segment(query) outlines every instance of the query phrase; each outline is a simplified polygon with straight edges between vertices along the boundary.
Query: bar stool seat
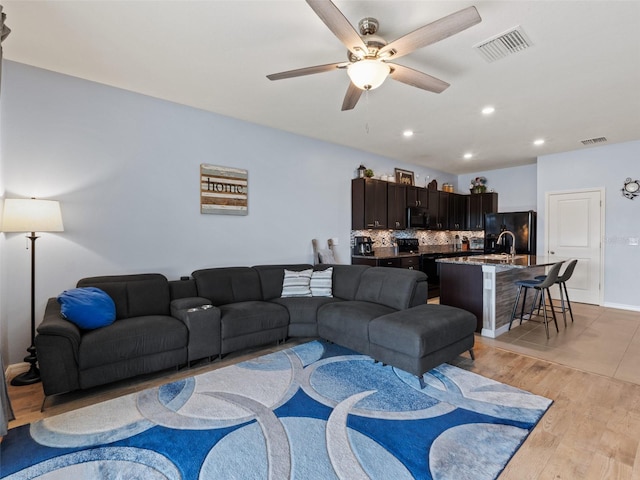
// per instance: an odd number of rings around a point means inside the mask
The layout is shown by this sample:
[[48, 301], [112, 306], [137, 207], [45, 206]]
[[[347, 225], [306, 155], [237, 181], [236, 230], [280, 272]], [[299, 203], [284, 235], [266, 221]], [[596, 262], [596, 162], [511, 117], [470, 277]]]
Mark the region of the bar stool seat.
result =
[[[520, 324], [522, 324], [527, 293], [530, 288], [536, 290], [536, 295], [541, 292], [541, 302], [543, 307], [543, 316], [546, 335], [549, 339], [549, 333], [546, 303], [545, 291], [547, 295], [556, 330], [559, 332], [555, 311], [549, 289], [550, 286], [554, 285], [558, 278], [558, 273], [563, 263], [562, 261], [552, 265], [545, 279], [535, 279], [521, 280], [514, 283], [518, 286], [518, 290], [509, 325], [509, 330], [511, 329], [512, 323], [516, 316], [517, 308], [522, 291], [524, 288], [524, 294], [520, 314]], [[536, 298], [534, 298], [534, 302], [530, 311], [529, 318], [533, 315], [533, 311], [535, 307]]]
[[[563, 273], [558, 278], [555, 283], [559, 286], [561, 305], [565, 326], [567, 326], [566, 317], [566, 312], [568, 308], [572, 324], [574, 321], [572, 310], [566, 285], [566, 282], [571, 278], [578, 260], [574, 258], [566, 267]], [[539, 276], [534, 279], [542, 281], [546, 279], [546, 275]], [[537, 308], [540, 309], [540, 303]], [[534, 299], [534, 305], [536, 302]], [[566, 300], [566, 306], [565, 303], [565, 298]]]

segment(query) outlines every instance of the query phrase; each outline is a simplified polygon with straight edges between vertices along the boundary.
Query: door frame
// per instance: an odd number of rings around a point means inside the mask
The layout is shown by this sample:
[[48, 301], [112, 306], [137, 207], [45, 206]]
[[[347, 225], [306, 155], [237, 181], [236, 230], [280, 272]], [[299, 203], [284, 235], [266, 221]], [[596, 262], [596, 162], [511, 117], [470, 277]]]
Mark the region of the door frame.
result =
[[586, 188], [565, 190], [551, 191], [545, 192], [545, 255], [548, 256], [549, 248], [549, 199], [551, 195], [574, 194], [589, 192], [598, 192], [600, 195], [600, 250], [599, 279], [598, 306], [604, 305], [604, 270], [605, 248], [606, 244], [605, 240], [605, 230], [606, 196], [605, 187], [595, 187], [591, 188]]

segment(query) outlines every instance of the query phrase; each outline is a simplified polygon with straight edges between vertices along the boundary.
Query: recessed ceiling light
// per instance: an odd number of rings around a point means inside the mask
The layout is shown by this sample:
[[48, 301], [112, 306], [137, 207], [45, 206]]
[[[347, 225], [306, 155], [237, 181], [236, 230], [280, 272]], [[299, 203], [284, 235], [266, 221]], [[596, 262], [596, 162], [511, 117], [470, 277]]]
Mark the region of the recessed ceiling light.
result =
[[489, 115], [495, 112], [495, 108], [492, 106], [487, 106], [482, 109], [482, 114], [487, 115]]
[[465, 153], [464, 156], [465, 159], [471, 159], [473, 156], [473, 154], [471, 153]]
[[414, 133], [412, 130], [406, 130], [403, 132], [403, 136], [406, 137], [411, 137], [415, 134]]
[[543, 139], [537, 139], [532, 143], [537, 146], [543, 145], [545, 142], [545, 140]]

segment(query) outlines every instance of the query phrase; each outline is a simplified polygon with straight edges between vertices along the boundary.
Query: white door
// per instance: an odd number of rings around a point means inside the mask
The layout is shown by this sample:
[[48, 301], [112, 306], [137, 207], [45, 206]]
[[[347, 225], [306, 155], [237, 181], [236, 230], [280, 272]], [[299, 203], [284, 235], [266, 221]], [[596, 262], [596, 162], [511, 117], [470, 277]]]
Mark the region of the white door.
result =
[[602, 245], [601, 241], [604, 221], [604, 208], [603, 204], [604, 192], [601, 188], [585, 191], [546, 193], [546, 239], [547, 253], [551, 258], [555, 257], [565, 259], [577, 258], [578, 262], [573, 275], [567, 283], [570, 300], [583, 303], [602, 304], [601, 280], [602, 276]]

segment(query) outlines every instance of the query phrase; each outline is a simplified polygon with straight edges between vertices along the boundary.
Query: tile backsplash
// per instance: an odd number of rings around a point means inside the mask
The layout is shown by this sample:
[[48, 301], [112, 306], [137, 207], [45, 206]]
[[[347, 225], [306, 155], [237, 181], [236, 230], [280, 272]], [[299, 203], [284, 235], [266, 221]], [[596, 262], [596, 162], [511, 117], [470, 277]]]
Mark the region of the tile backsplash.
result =
[[453, 244], [455, 236], [471, 238], [484, 238], [484, 232], [472, 231], [436, 231], [407, 229], [405, 230], [351, 230], [351, 246], [354, 246], [354, 236], [367, 236], [371, 237], [374, 247], [391, 247], [395, 245], [395, 238], [417, 238], [420, 245], [442, 245]]

